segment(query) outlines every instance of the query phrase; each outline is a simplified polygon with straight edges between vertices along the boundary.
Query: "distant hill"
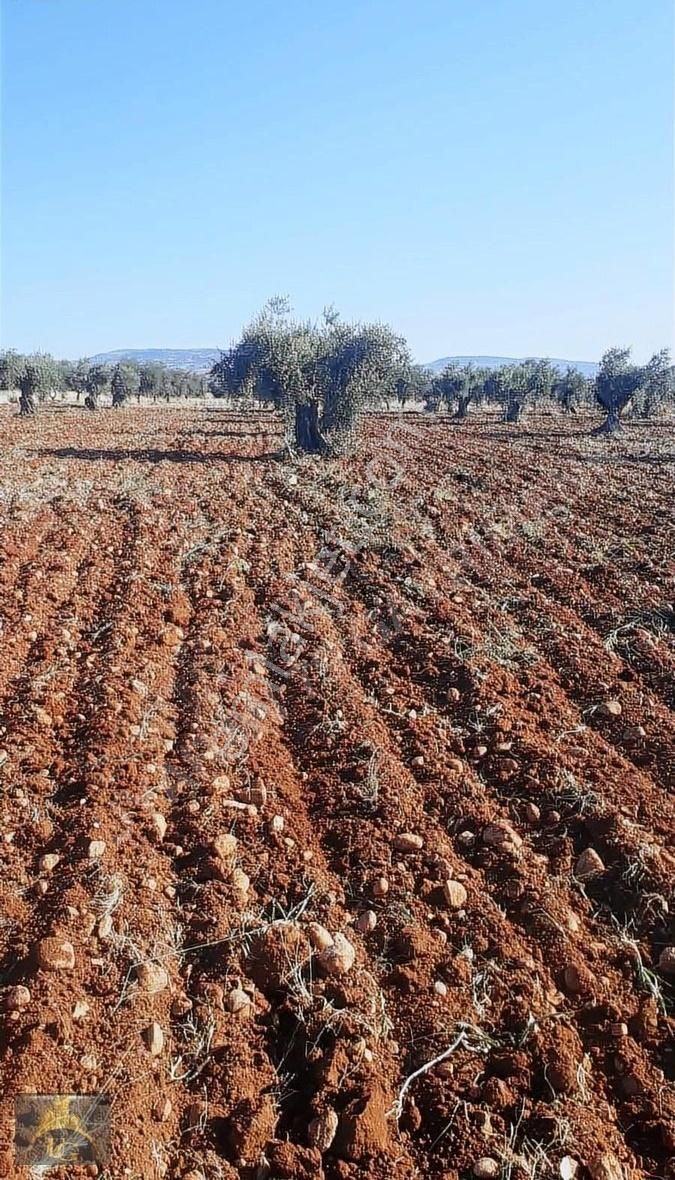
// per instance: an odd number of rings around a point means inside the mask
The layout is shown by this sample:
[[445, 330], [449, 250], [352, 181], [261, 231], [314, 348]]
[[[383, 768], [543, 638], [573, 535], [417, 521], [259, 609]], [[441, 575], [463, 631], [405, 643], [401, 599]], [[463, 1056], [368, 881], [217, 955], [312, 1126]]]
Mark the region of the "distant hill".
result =
[[97, 354], [89, 358], [92, 363], [101, 364], [114, 364], [127, 360], [133, 360], [140, 364], [147, 363], [159, 363], [171, 368], [182, 369], [199, 373], [208, 371], [221, 354], [218, 348], [197, 348], [195, 349], [122, 349]]
[[[197, 348], [193, 349], [122, 349], [97, 354], [89, 358], [95, 364], [113, 364], [126, 360], [131, 360], [141, 363], [160, 363], [168, 367], [183, 369], [198, 373], [207, 373], [220, 355], [220, 350], [216, 348]], [[452, 356], [440, 358], [429, 363], [426, 367], [435, 372], [439, 371], [449, 363], [466, 364], [471, 363], [477, 366], [495, 368], [529, 358], [516, 358], [489, 356]], [[569, 366], [576, 368], [586, 376], [595, 377], [598, 366], [596, 362], [572, 361], [551, 358], [551, 363], [562, 372]]]
[[[450, 356], [436, 359], [425, 366], [436, 373], [449, 364], [453, 363], [462, 365], [471, 363], [478, 367], [497, 368], [507, 364], [520, 363], [526, 359], [541, 359], [539, 358], [521, 358], [486, 356]], [[588, 377], [595, 377], [599, 367], [596, 362], [578, 361], [571, 361], [554, 358], [548, 358], [554, 367], [563, 372], [569, 367], [575, 368]]]

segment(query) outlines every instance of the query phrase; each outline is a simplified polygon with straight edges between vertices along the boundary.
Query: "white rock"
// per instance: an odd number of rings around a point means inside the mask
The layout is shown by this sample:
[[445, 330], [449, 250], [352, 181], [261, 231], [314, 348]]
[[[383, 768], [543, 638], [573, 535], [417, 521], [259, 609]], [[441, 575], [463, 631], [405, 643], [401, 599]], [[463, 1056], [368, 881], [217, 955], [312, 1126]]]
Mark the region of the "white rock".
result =
[[355, 949], [343, 934], [337, 933], [334, 938], [332, 945], [326, 948], [319, 956], [319, 961], [329, 975], [339, 975], [346, 974], [353, 966], [355, 959]]
[[160, 1025], [156, 1022], [152, 1022], [144, 1031], [143, 1038], [149, 1051], [152, 1056], [159, 1056], [162, 1052], [164, 1045], [164, 1034]]
[[330, 1109], [310, 1121], [308, 1128], [308, 1141], [310, 1146], [315, 1148], [323, 1154], [332, 1144], [336, 1134], [339, 1120], [335, 1111]]
[[448, 906], [452, 909], [462, 909], [466, 904], [468, 895], [465, 886], [460, 882], [452, 879], [448, 879], [443, 882], [442, 890], [444, 898]]
[[575, 865], [575, 876], [580, 880], [588, 880], [598, 876], [605, 872], [605, 865], [598, 853], [593, 848], [589, 847], [583, 851], [577, 859]]
[[310, 922], [307, 927], [307, 932], [310, 943], [315, 951], [322, 952], [328, 949], [334, 945], [334, 941], [333, 937], [327, 929], [319, 923], [315, 922]]
[[140, 990], [149, 995], [156, 994], [166, 989], [169, 984], [169, 978], [165, 969], [159, 964], [148, 961], [137, 964], [136, 971], [136, 977]]
[[424, 846], [424, 838], [416, 833], [404, 832], [395, 836], [393, 843], [396, 850], [404, 853], [418, 851]]

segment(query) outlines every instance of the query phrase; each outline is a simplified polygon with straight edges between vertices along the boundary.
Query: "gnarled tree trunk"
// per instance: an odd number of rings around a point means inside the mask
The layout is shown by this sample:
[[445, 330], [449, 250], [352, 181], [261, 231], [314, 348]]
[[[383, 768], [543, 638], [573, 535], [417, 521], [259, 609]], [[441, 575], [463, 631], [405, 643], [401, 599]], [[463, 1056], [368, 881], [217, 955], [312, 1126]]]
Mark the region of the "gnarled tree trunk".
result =
[[319, 407], [317, 402], [310, 401], [305, 403], [296, 403], [295, 410], [295, 441], [297, 448], [307, 453], [318, 454], [326, 453], [327, 444], [320, 431], [318, 418]]
[[519, 422], [522, 410], [522, 404], [518, 399], [513, 399], [508, 405], [505, 420], [508, 423], [515, 423]]
[[465, 419], [468, 415], [468, 409], [470, 402], [470, 397], [460, 396], [458, 400], [458, 407], [455, 415], [456, 419], [461, 420]]
[[622, 429], [619, 410], [617, 406], [613, 406], [608, 409], [606, 419], [600, 426], [595, 429], [594, 434], [612, 434], [617, 432]]
[[37, 405], [35, 395], [33, 392], [21, 390], [20, 399], [19, 403], [21, 416], [28, 416], [35, 415], [37, 411]]

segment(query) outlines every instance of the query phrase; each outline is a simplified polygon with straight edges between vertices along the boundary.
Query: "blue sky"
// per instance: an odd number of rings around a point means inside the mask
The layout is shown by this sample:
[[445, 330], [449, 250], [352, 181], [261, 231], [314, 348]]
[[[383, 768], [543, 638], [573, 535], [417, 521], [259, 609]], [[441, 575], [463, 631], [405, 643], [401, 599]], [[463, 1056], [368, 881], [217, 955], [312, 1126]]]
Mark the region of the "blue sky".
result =
[[333, 302], [346, 317], [385, 319], [405, 334], [420, 361], [447, 354], [539, 354], [594, 360], [611, 344], [633, 344], [638, 360], [672, 340], [672, 6], [670, 0], [233, 0], [2, 0], [2, 346], [76, 356], [119, 347], [226, 346], [269, 294], [288, 293], [298, 313], [311, 316]]

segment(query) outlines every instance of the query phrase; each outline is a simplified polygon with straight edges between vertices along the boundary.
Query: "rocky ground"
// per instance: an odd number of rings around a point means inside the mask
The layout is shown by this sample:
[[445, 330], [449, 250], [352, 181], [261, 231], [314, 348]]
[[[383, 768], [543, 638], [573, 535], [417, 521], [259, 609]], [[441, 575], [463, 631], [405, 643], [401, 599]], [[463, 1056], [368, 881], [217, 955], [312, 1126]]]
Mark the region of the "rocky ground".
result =
[[14, 1164], [14, 1095], [40, 1093], [104, 1094], [111, 1104], [112, 1150], [108, 1164], [67, 1173], [114, 1178], [400, 1180], [647, 1180], [675, 1176], [675, 1112], [671, 1007], [675, 969], [673, 905], [673, 446], [668, 424], [635, 424], [617, 441], [589, 438], [587, 422], [537, 416], [513, 429], [486, 415], [466, 424], [371, 415], [356, 460], [279, 462], [280, 427], [272, 415], [244, 416], [209, 407], [46, 411], [34, 422], [0, 409], [0, 979], [1, 1175], [28, 1175]]

